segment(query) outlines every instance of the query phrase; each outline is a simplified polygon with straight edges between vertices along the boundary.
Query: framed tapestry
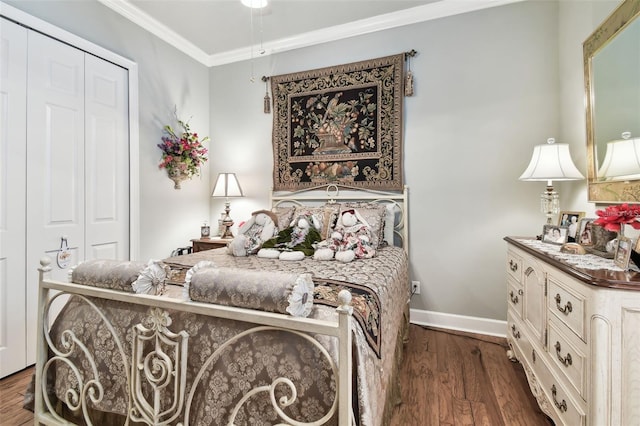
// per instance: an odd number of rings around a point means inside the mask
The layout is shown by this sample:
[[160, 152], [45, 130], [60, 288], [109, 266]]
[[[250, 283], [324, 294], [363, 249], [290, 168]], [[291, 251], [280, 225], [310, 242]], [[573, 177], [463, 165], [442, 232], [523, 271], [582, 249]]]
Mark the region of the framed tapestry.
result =
[[402, 153], [402, 121], [404, 54], [314, 70], [270, 77], [274, 105], [273, 130], [274, 170], [274, 190], [299, 190], [329, 183], [337, 183], [361, 188], [385, 190], [403, 190]]

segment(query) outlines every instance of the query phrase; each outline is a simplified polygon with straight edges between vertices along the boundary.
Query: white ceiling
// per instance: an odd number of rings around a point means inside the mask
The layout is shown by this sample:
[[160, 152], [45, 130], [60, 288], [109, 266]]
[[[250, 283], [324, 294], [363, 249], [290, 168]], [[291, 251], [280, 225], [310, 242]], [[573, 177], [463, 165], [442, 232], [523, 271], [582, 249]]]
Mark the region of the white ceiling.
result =
[[239, 0], [99, 0], [104, 4], [207, 66], [214, 66], [344, 38], [423, 21], [523, 0], [269, 0], [269, 5], [263, 9], [250, 9], [242, 5]]

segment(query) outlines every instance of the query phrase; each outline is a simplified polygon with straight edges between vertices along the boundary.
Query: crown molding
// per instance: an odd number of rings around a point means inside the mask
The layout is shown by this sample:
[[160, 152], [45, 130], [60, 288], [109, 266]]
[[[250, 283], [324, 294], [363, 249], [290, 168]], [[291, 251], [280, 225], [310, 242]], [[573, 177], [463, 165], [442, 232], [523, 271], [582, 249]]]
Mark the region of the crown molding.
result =
[[142, 28], [146, 30], [202, 64], [208, 65], [210, 61], [210, 56], [205, 52], [167, 26], [154, 19], [150, 16], [135, 6], [127, 0], [98, 0], [98, 1]]
[[252, 59], [250, 58], [268, 56], [273, 54], [362, 35], [393, 28], [499, 6], [527, 0], [441, 0], [432, 3], [335, 26], [263, 43], [261, 49], [257, 45], [250, 47], [209, 55], [168, 27], [160, 23], [132, 4], [127, 0], [97, 0], [103, 4], [171, 45], [197, 61], [209, 67], [217, 66]]

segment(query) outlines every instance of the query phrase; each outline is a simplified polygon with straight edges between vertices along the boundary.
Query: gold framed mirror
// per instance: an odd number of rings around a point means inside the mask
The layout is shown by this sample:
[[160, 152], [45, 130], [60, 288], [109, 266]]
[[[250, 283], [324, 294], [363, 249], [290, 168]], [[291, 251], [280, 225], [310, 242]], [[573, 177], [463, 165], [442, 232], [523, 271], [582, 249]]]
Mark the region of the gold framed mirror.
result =
[[[592, 34], [583, 44], [586, 104], [588, 196], [590, 202], [605, 203], [640, 202], [640, 77], [640, 0], [625, 0], [617, 8]], [[614, 146], [629, 145], [637, 148], [637, 162], [632, 163], [633, 173], [617, 175], [607, 173], [605, 164], [609, 161]], [[626, 158], [632, 158], [627, 153]], [[618, 143], [624, 140], [624, 144]]]

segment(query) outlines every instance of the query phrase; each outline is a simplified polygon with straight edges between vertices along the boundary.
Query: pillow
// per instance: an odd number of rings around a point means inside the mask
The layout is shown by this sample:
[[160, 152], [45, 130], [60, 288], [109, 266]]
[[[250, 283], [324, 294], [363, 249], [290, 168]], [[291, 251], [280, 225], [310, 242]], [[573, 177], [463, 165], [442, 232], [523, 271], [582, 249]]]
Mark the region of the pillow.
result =
[[348, 202], [342, 204], [340, 212], [351, 209], [355, 209], [370, 226], [372, 234], [372, 246], [378, 249], [384, 240], [385, 220], [387, 213], [387, 209], [384, 204], [380, 204], [372, 202]]
[[289, 206], [285, 207], [273, 207], [272, 212], [277, 216], [278, 224], [278, 231], [281, 231], [289, 227], [293, 218], [295, 206]]
[[141, 262], [122, 262], [114, 260], [98, 259], [83, 262], [72, 269], [71, 278], [72, 283], [130, 292], [134, 292], [132, 287], [132, 283], [137, 280], [138, 276], [144, 269], [146, 265]]
[[395, 246], [395, 229], [396, 209], [396, 205], [392, 203], [385, 204], [386, 210], [384, 222], [383, 242], [391, 246]]
[[300, 274], [271, 271], [267, 272], [223, 267], [218, 268], [211, 264], [206, 264], [199, 262], [187, 274], [183, 296], [185, 300], [208, 303], [287, 314], [300, 317], [306, 317], [312, 312], [314, 295], [314, 284], [310, 274], [306, 273]]
[[324, 240], [329, 236], [335, 225], [340, 209], [340, 204], [334, 203], [328, 203], [322, 206], [296, 206], [294, 214], [294, 218], [303, 215], [312, 215], [320, 225], [319, 232], [322, 240]]

